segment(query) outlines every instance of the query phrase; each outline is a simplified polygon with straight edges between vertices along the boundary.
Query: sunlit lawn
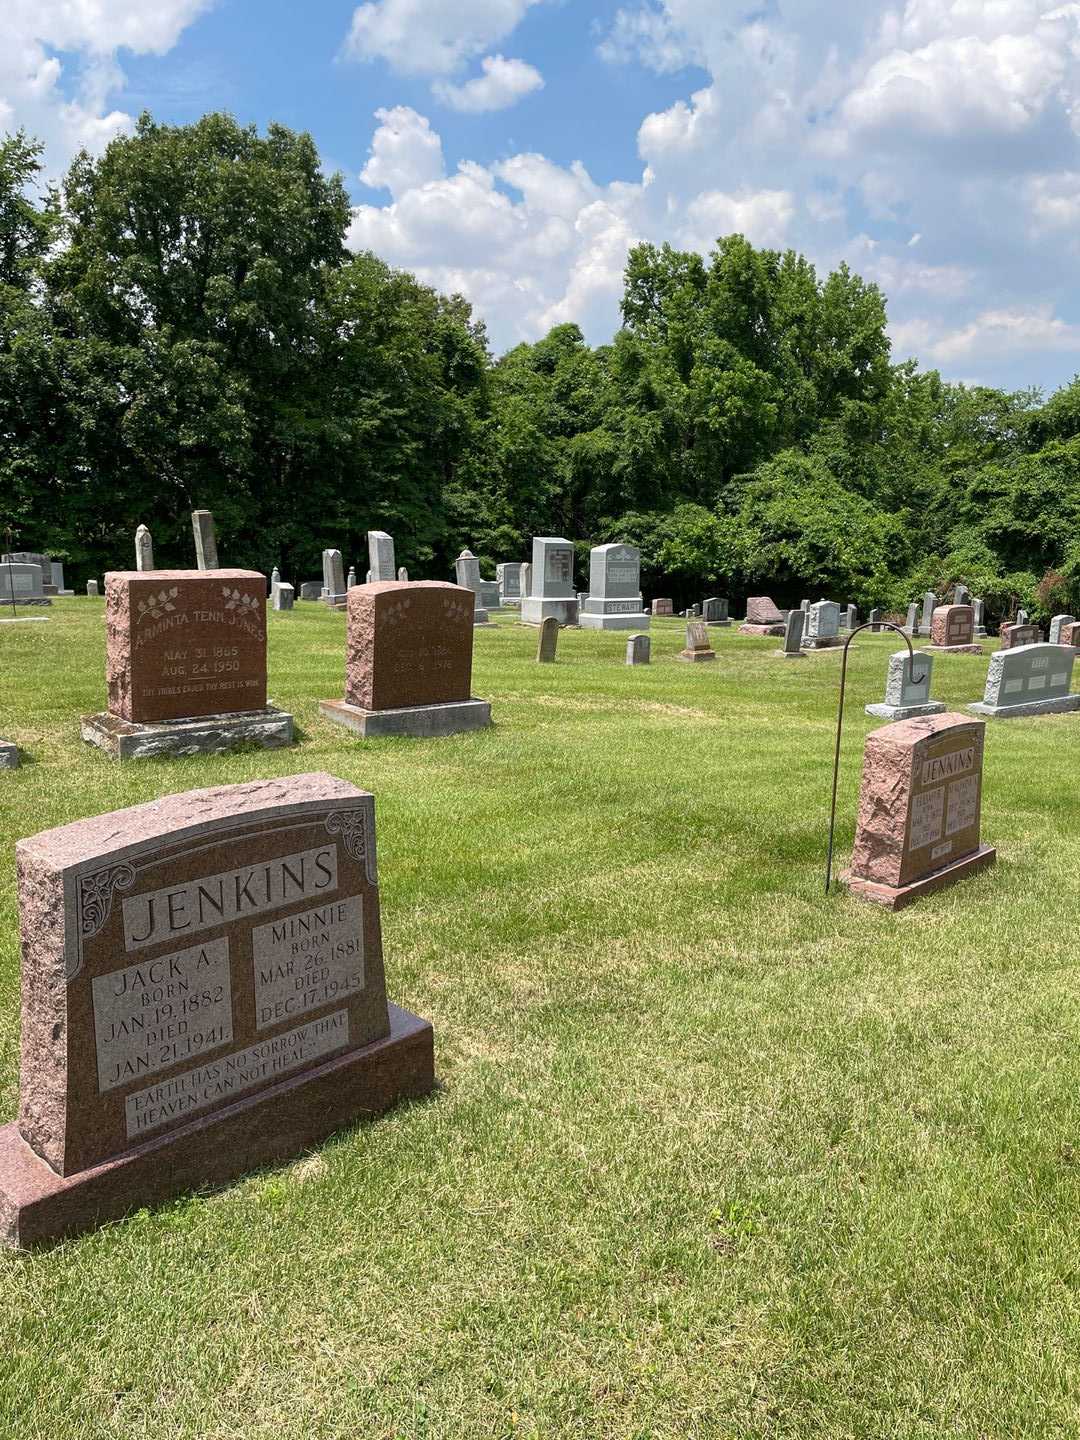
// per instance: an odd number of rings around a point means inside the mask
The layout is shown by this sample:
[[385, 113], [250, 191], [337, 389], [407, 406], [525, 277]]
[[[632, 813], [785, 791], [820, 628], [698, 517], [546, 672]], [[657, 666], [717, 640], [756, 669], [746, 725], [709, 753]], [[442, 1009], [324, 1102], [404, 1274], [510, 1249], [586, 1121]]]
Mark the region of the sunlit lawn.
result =
[[[680, 664], [681, 622], [653, 622], [653, 665], [624, 667], [625, 636], [563, 631], [555, 666], [535, 665], [536, 634], [504, 619], [477, 634], [474, 694], [493, 701], [495, 728], [450, 740], [362, 742], [318, 719], [317, 700], [342, 694], [344, 619], [310, 604], [271, 619], [271, 696], [297, 716], [301, 742], [289, 751], [117, 765], [79, 742], [78, 714], [105, 707], [101, 601], [60, 601], [45, 624], [0, 627], [0, 735], [23, 747], [21, 770], [0, 774], [0, 1119], [17, 1113], [18, 952], [13, 840], [36, 830], [185, 788], [326, 769], [376, 793], [386, 962], [391, 998], [434, 1021], [441, 1092], [282, 1166], [31, 1256], [0, 1254], [0, 1437], [320, 1439], [324, 1437], [945, 1437], [1070, 1436], [1080, 1433], [1080, 778], [1080, 715], [988, 722], [983, 837], [1000, 848], [997, 867], [894, 917], [822, 888], [839, 655], [780, 661], [777, 642], [713, 628], [718, 664]], [[839, 856], [850, 848], [867, 701], [881, 700], [892, 637], [864, 635], [853, 646], [840, 807]], [[938, 657], [934, 693], [955, 707], [981, 696], [987, 658]]]

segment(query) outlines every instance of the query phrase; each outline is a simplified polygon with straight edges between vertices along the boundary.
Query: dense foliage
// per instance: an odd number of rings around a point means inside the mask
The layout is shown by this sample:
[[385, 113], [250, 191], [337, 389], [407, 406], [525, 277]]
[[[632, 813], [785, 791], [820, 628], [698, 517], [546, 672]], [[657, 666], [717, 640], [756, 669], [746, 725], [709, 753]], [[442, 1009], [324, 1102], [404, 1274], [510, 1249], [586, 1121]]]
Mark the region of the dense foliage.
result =
[[623, 538], [642, 547], [645, 586], [685, 602], [708, 593], [770, 592], [779, 604], [821, 594], [897, 609], [928, 587], [942, 593], [961, 578], [986, 598], [992, 615], [1080, 607], [1080, 380], [1050, 397], [959, 386], [890, 359], [883, 294], [843, 267], [822, 280], [803, 256], [756, 249], [738, 234], [720, 239], [709, 258], [642, 243], [627, 258], [621, 329], [610, 344], [592, 349], [572, 323], [493, 361], [483, 329], [460, 297], [443, 297], [373, 256], [345, 248], [350, 205], [339, 177], [326, 178], [311, 138], [272, 125], [265, 136], [215, 113], [188, 127], [161, 126], [147, 116], [97, 158], [79, 155], [58, 191], [40, 191], [40, 149], [20, 133], [0, 143], [0, 527], [14, 525], [23, 545], [67, 558], [72, 579], [130, 564], [135, 526], [150, 525], [158, 564], [190, 564], [190, 509], [214, 510], [223, 558], [302, 579], [319, 574], [319, 551], [335, 544], [362, 569], [365, 530], [387, 528], [413, 574], [444, 575], [465, 543], [486, 562], [527, 556], [532, 534], [564, 533], [580, 546]]

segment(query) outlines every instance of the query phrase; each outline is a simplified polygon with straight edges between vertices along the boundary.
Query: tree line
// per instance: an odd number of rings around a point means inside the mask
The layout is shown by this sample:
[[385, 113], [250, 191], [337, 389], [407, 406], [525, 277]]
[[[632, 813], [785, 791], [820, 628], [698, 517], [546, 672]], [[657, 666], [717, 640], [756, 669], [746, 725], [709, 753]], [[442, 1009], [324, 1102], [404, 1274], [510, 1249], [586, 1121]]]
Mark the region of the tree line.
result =
[[591, 348], [573, 323], [494, 359], [483, 326], [461, 296], [443, 296], [371, 254], [346, 249], [350, 204], [340, 177], [325, 175], [312, 138], [272, 124], [263, 135], [219, 113], [187, 126], [161, 125], [147, 115], [99, 156], [78, 155], [59, 186], [43, 185], [41, 147], [21, 132], [0, 141], [0, 530], [13, 525], [23, 547], [64, 557], [70, 581], [132, 565], [135, 527], [149, 525], [159, 567], [192, 564], [191, 509], [215, 512], [223, 562], [280, 572], [298, 582], [321, 574], [320, 551], [333, 545], [363, 570], [367, 529], [388, 529], [413, 576], [449, 576], [454, 555], [468, 544], [490, 574], [497, 560], [527, 559], [533, 534], [563, 534], [578, 544], [583, 576], [589, 545], [621, 539], [641, 547], [645, 589], [687, 604], [705, 594], [769, 593], [782, 605], [822, 596], [898, 611], [928, 588], [944, 595], [958, 579], [986, 599], [990, 617], [1080, 609], [1080, 380], [1050, 396], [947, 384], [938, 373], [891, 361], [883, 293], [843, 266], [822, 279], [803, 255], [756, 248], [739, 234], [720, 238], [709, 256], [641, 243], [627, 257], [620, 329], [609, 344]]

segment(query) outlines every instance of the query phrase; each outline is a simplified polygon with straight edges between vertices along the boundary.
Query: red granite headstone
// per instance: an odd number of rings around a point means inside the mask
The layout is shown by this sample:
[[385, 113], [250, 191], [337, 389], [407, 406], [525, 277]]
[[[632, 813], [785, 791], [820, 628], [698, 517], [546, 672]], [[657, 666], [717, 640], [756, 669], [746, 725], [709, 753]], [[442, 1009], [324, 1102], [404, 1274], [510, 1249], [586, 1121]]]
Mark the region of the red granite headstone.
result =
[[945, 649], [970, 649], [970, 653], [982, 653], [982, 648], [974, 643], [974, 607], [964, 604], [937, 607], [933, 613], [931, 623], [931, 646]]
[[851, 867], [841, 878], [853, 892], [895, 910], [995, 860], [997, 851], [980, 843], [981, 788], [985, 723], [948, 712], [896, 722], [873, 732], [866, 739], [857, 828]]
[[266, 578], [258, 572], [241, 570], [114, 572], [106, 574], [107, 676], [109, 712], [123, 721], [147, 723], [265, 709], [267, 701], [266, 637]]
[[1037, 625], [1031, 624], [1021, 625], [1015, 624], [1003, 624], [1000, 628], [1000, 649], [1016, 648], [1024, 645], [1042, 643], [1043, 633]]
[[17, 845], [23, 963], [21, 1103], [18, 1123], [0, 1130], [0, 1236], [17, 1245], [77, 1230], [196, 1183], [227, 1178], [317, 1142], [337, 1127], [432, 1086], [431, 1027], [386, 1004], [372, 795], [327, 774], [309, 774], [178, 795], [33, 836]]
[[1080, 620], [1061, 626], [1059, 644], [1076, 648], [1080, 648]]
[[382, 580], [348, 590], [345, 702], [370, 711], [469, 700], [471, 689], [475, 599], [472, 592], [450, 583], [424, 581], [409, 583]]

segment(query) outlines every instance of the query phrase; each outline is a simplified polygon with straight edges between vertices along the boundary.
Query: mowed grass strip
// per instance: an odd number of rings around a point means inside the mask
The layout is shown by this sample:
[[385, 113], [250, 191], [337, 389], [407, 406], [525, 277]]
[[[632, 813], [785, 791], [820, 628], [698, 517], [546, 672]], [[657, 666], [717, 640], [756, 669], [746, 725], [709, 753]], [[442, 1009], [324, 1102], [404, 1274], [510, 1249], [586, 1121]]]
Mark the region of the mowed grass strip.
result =
[[[474, 693], [494, 702], [492, 730], [438, 741], [359, 741], [318, 718], [317, 700], [342, 695], [345, 618], [310, 604], [270, 619], [270, 695], [296, 716], [303, 740], [294, 750], [115, 765], [78, 740], [78, 714], [105, 707], [102, 603], [79, 598], [54, 604], [48, 624], [0, 628], [0, 733], [29, 753], [0, 783], [0, 1115], [15, 1117], [18, 1085], [18, 946], [13, 841], [23, 834], [188, 788], [324, 768], [375, 792], [389, 995], [434, 1021], [441, 1091], [283, 1165], [31, 1256], [0, 1254], [0, 1436], [160, 1440], [391, 1437], [927, 1437], [1063, 1436], [1080, 1433], [1080, 998], [1076, 939], [1080, 917], [1080, 715], [988, 722], [983, 833], [999, 850], [998, 867], [894, 917], [822, 888], [840, 655], [778, 660], [779, 642], [712, 628], [715, 665], [681, 664], [682, 622], [653, 622], [653, 664], [624, 667], [625, 635], [563, 631], [555, 665], [535, 665], [536, 634], [505, 617], [477, 631]], [[838, 822], [839, 861], [850, 852], [863, 740], [898, 636], [862, 634], [852, 647]], [[956, 708], [982, 694], [987, 657], [937, 657], [933, 692]]]

